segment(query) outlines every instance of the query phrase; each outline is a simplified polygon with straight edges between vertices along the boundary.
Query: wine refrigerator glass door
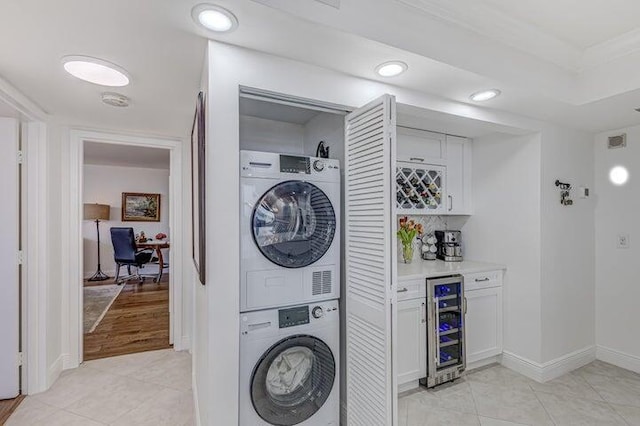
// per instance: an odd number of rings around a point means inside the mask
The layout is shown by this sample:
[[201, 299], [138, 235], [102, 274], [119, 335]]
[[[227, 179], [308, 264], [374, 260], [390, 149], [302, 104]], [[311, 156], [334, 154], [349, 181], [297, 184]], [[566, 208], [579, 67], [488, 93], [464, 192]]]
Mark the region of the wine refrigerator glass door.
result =
[[464, 281], [461, 275], [427, 280], [427, 304], [429, 313], [428, 318], [427, 340], [428, 366], [427, 387], [432, 387], [439, 384], [453, 380], [459, 377], [466, 367], [465, 354], [465, 330], [464, 326], [466, 305], [464, 295]]

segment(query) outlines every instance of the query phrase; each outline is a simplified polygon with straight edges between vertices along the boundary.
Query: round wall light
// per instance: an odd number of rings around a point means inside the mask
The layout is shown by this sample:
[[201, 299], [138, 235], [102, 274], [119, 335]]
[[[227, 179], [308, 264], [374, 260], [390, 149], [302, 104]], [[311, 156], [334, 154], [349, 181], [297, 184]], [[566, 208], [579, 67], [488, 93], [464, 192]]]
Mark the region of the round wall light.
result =
[[234, 31], [238, 26], [238, 20], [233, 13], [226, 9], [219, 6], [208, 4], [197, 4], [192, 10], [192, 17], [197, 24], [208, 30], [218, 33], [224, 33]]
[[610, 170], [609, 174], [609, 178], [611, 182], [615, 185], [619, 186], [623, 185], [628, 181], [629, 177], [629, 173], [627, 169], [623, 166], [615, 166]]
[[500, 95], [501, 91], [497, 89], [492, 89], [488, 90], [485, 90], [474, 93], [470, 96], [470, 99], [475, 102], [480, 102], [489, 100], [494, 98]]
[[113, 87], [120, 87], [128, 85], [130, 81], [130, 77], [126, 71], [117, 65], [100, 59], [86, 56], [64, 56], [62, 60], [65, 71], [77, 78], [94, 84]]
[[377, 74], [383, 77], [394, 77], [399, 75], [403, 73], [408, 69], [408, 65], [401, 61], [389, 61], [391, 62], [386, 62], [377, 66], [375, 70]]

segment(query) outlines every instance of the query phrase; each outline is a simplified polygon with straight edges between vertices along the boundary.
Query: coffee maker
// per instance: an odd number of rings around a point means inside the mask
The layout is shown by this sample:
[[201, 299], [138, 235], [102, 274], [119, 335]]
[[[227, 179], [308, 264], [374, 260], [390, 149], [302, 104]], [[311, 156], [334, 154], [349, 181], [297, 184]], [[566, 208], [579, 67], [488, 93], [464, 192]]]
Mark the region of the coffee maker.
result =
[[460, 231], [444, 230], [446, 231], [435, 231], [435, 236], [437, 240], [436, 247], [437, 245], [437, 258], [449, 262], [457, 262], [463, 260], [462, 253], [462, 239]]

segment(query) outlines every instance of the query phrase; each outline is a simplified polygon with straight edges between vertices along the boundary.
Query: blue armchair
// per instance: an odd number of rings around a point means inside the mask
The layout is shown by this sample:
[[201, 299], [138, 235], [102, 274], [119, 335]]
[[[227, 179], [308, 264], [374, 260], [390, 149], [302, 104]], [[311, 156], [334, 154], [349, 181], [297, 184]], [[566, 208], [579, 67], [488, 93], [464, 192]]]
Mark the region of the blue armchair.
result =
[[[129, 227], [112, 227], [110, 230], [112, 243], [114, 251], [114, 257], [117, 267], [115, 278], [115, 283], [120, 284], [130, 279], [135, 278], [142, 282], [144, 281], [144, 277], [140, 276], [139, 269], [144, 267], [144, 265], [150, 262], [154, 251], [150, 249], [137, 250], [133, 228]], [[127, 266], [128, 276], [120, 278], [120, 270], [122, 266]], [[136, 268], [135, 274], [132, 275], [131, 270], [132, 265]]]

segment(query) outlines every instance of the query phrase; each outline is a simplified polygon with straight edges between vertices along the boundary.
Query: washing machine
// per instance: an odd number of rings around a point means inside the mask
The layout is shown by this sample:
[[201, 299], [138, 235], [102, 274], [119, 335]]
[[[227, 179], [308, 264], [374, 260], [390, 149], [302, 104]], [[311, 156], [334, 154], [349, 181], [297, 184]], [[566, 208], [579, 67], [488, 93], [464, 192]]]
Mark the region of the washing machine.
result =
[[340, 298], [340, 168], [338, 160], [301, 156], [250, 151], [241, 151], [240, 179], [241, 183], [241, 221], [240, 238], [241, 253], [240, 312]]
[[249, 312], [240, 315], [240, 371], [239, 426], [264, 426], [268, 425], [289, 426], [295, 425], [308, 426], [339, 426], [339, 319], [338, 300], [282, 308]]

